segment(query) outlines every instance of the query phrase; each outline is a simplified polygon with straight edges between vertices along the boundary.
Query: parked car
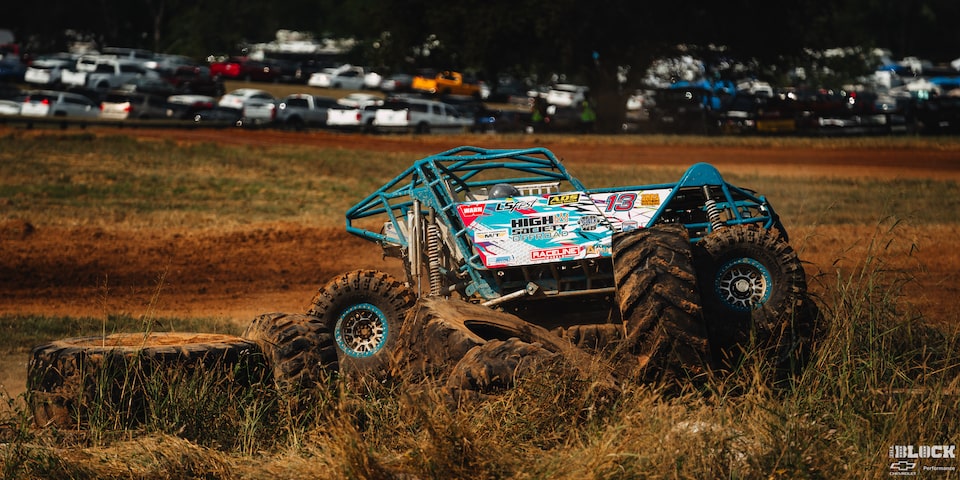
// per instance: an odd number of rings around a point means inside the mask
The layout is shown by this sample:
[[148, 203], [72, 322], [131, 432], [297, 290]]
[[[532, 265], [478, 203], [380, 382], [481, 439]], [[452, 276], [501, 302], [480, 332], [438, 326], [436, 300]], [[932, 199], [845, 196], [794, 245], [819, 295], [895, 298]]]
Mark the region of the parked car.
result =
[[462, 131], [470, 129], [473, 124], [473, 119], [463, 114], [454, 106], [439, 101], [412, 97], [392, 97], [385, 100], [384, 104], [377, 109], [374, 117], [373, 126], [376, 131], [411, 131], [415, 133], [429, 133], [435, 130]]
[[308, 80], [307, 84], [314, 87], [325, 88], [360, 90], [365, 87], [365, 78], [366, 72], [363, 67], [347, 65], [328, 69], [312, 74]]
[[203, 66], [188, 66], [184, 65], [176, 68], [166, 77], [167, 82], [171, 84], [178, 92], [186, 94], [195, 94], [208, 95], [217, 97], [222, 96], [225, 92], [224, 82], [221, 78], [213, 76], [209, 67]]
[[26, 116], [41, 117], [45, 116], [66, 117], [80, 117], [95, 118], [100, 116], [100, 110], [99, 105], [84, 95], [62, 91], [43, 90], [29, 93], [21, 106], [20, 114]]
[[83, 87], [103, 90], [114, 89], [137, 78], [143, 77], [160, 78], [158, 73], [145, 67], [142, 63], [135, 61], [106, 58], [97, 58], [93, 70], [87, 70], [86, 62], [83, 70], [67, 70], [62, 72], [61, 79], [63, 84], [75, 87]]
[[119, 91], [108, 94], [100, 106], [102, 119], [124, 120], [133, 119], [139, 120], [162, 119], [175, 119], [175, 112], [165, 97], [139, 93], [131, 93]]
[[269, 92], [261, 89], [245, 88], [240, 88], [227, 93], [222, 96], [218, 102], [219, 106], [227, 107], [242, 110], [246, 103], [253, 100], [273, 102], [277, 99]]
[[384, 102], [381, 96], [373, 94], [360, 92], [355, 92], [346, 95], [338, 99], [337, 102], [339, 105], [353, 107], [364, 107], [374, 105], [380, 105]]
[[568, 107], [575, 106], [584, 100], [589, 91], [589, 87], [577, 85], [560, 83], [552, 86], [546, 93], [545, 99], [548, 105], [554, 105], [562, 107]]
[[480, 84], [474, 79], [466, 76], [459, 72], [453, 71], [443, 71], [433, 76], [427, 75], [418, 75], [413, 78], [411, 88], [414, 91], [430, 95], [456, 95], [473, 96], [477, 98], [482, 98], [482, 89]]
[[19, 58], [12, 57], [10, 58], [0, 58], [0, 81], [22, 82], [24, 80], [25, 72], [27, 67], [21, 62]]
[[272, 82], [279, 81], [281, 73], [277, 67], [264, 62], [250, 59], [246, 57], [232, 57], [223, 61], [211, 63], [210, 68], [211, 75], [215, 78], [230, 79], [249, 81]]
[[173, 111], [173, 117], [179, 119], [190, 120], [194, 120], [197, 113], [204, 110], [212, 109], [216, 106], [217, 102], [214, 97], [205, 95], [189, 94], [178, 94], [167, 97], [167, 102], [169, 106]]
[[278, 108], [277, 104], [275, 100], [257, 99], [250, 99], [244, 103], [242, 110], [243, 116], [243, 124], [249, 126], [261, 126], [273, 123], [276, 119]]
[[141, 77], [135, 78], [128, 82], [120, 86], [117, 90], [125, 92], [146, 94], [167, 97], [176, 93], [176, 89], [168, 82], [160, 77]]
[[379, 88], [382, 91], [390, 93], [403, 93], [411, 91], [411, 87], [413, 76], [409, 74], [401, 73], [397, 73], [388, 76], [381, 81]]
[[207, 125], [230, 125], [239, 127], [244, 125], [243, 116], [243, 111], [239, 109], [228, 107], [224, 107], [215, 105], [211, 108], [197, 111], [192, 118], [195, 123]]
[[144, 49], [121, 47], [105, 47], [100, 50], [99, 55], [103, 58], [111, 58], [119, 60], [125, 60], [137, 63], [148, 69], [157, 69], [159, 57], [152, 51]]
[[290, 128], [299, 130], [309, 126], [317, 127], [326, 125], [327, 121], [328, 110], [337, 104], [337, 98], [317, 96], [307, 94], [292, 94], [282, 99], [277, 106], [276, 122]]
[[8, 115], [12, 116], [20, 114], [21, 108], [23, 101], [22, 99], [0, 99], [0, 115]]
[[384, 103], [383, 99], [376, 95], [358, 92], [349, 94], [339, 99], [336, 106], [328, 109], [327, 127], [344, 130], [358, 130], [366, 132], [373, 132], [373, 123], [377, 109]]
[[69, 57], [44, 57], [33, 60], [26, 69], [24, 76], [24, 82], [36, 85], [51, 86], [59, 85], [61, 81], [61, 74], [63, 70], [68, 69], [77, 62]]

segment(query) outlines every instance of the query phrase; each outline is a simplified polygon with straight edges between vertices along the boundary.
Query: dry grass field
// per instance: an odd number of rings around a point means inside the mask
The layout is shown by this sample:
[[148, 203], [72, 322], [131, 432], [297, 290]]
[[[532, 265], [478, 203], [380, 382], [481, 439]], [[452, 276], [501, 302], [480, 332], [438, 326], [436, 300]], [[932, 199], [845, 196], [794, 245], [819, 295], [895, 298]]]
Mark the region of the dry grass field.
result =
[[[32, 318], [76, 319], [96, 327], [117, 316], [139, 319], [191, 319], [220, 331], [236, 334], [257, 314], [274, 311], [303, 312], [318, 286], [341, 271], [376, 267], [402, 276], [400, 265], [383, 260], [378, 248], [343, 232], [343, 211], [417, 158], [465, 144], [494, 148], [546, 146], [590, 187], [674, 181], [693, 162], [712, 162], [731, 182], [764, 192], [777, 209], [805, 266], [811, 286], [833, 323], [832, 355], [817, 359], [823, 376], [852, 358], [867, 370], [808, 380], [802, 398], [779, 396], [749, 382], [731, 389], [748, 393], [736, 397], [720, 386], [707, 397], [693, 391], [666, 400], [655, 387], [637, 387], [609, 422], [582, 417], [590, 394], [542, 380], [526, 384], [501, 399], [468, 412], [428, 408], [434, 394], [377, 390], [366, 397], [345, 393], [330, 401], [336, 408], [307, 422], [249, 426], [229, 439], [198, 440], [171, 427], [124, 433], [105, 428], [85, 433], [27, 431], [18, 421], [30, 345], [8, 345], [0, 351], [0, 390], [8, 401], [0, 425], [0, 457], [6, 477], [163, 478], [546, 478], [704, 478], [706, 472], [728, 478], [869, 478], [889, 475], [888, 447], [894, 444], [958, 444], [957, 355], [950, 353], [960, 320], [960, 140], [903, 138], [817, 139], [719, 139], [623, 136], [367, 135], [259, 130], [23, 130], [0, 126], [0, 334], [16, 338]], [[920, 363], [907, 369], [885, 364], [902, 353]], [[541, 417], [570, 415], [570, 428], [554, 424]], [[933, 386], [936, 392], [896, 396], [892, 393]], [[275, 444], [255, 438], [267, 433], [279, 437]], [[877, 396], [849, 404], [873, 388]], [[909, 341], [930, 343], [919, 354]], [[573, 402], [551, 411], [560, 400]], [[940, 465], [960, 467], [956, 459]]]

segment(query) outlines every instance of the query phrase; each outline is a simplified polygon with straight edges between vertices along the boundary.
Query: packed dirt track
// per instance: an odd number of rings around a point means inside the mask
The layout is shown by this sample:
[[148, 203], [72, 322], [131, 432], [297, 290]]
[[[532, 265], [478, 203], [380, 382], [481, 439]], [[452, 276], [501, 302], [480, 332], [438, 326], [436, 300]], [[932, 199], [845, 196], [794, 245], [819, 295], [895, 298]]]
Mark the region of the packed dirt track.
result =
[[[359, 268], [375, 268], [403, 277], [399, 262], [382, 259], [380, 249], [345, 232], [342, 224], [320, 227], [283, 223], [225, 230], [129, 230], [88, 227], [64, 228], [34, 225], [10, 212], [0, 223], [0, 314], [62, 315], [100, 317], [111, 314], [156, 317], [226, 318], [245, 326], [255, 315], [271, 311], [304, 312], [317, 287], [338, 273]], [[90, 129], [82, 133], [96, 135], [128, 135], [146, 139], [259, 146], [297, 145], [383, 152], [406, 152], [428, 155], [461, 145], [476, 145], [488, 148], [548, 147], [564, 160], [683, 166], [698, 162], [712, 163], [723, 172], [788, 175], [960, 180], [960, 150], [931, 148], [920, 152], [914, 149], [866, 148], [811, 149], [798, 146], [730, 147], [674, 139], [661, 145], [637, 144], [606, 136], [589, 137], [469, 135], [353, 135], [321, 131], [305, 132], [228, 129]], [[916, 269], [921, 286], [915, 297], [919, 303], [933, 309], [926, 314], [939, 319], [956, 319], [957, 273], [960, 268], [932, 246], [941, 239], [958, 239], [957, 227], [945, 226], [936, 231], [921, 230], [911, 233], [924, 245], [903, 268]], [[871, 224], [832, 236], [803, 227], [790, 231], [810, 273], [819, 269], [827, 272], [846, 239], [870, 235], [875, 226]], [[15, 131], [17, 135], [50, 135], [50, 131]], [[0, 137], [13, 133], [13, 129], [0, 126]]]

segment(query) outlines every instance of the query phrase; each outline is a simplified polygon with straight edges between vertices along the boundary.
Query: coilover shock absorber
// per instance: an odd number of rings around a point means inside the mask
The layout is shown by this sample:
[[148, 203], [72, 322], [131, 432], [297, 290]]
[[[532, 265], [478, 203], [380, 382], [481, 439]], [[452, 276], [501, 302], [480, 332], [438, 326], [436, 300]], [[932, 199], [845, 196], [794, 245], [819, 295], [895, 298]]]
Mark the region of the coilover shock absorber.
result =
[[442, 276], [440, 270], [440, 251], [441, 247], [439, 227], [435, 223], [431, 223], [427, 226], [426, 233], [427, 254], [430, 285], [430, 295], [433, 296], [439, 295], [441, 291], [441, 284]]
[[725, 225], [722, 220], [720, 211], [716, 205], [716, 201], [712, 198], [709, 185], [704, 185], [702, 187], [706, 200], [704, 204], [709, 221], [711, 225], [711, 230], [715, 231], [725, 227]]

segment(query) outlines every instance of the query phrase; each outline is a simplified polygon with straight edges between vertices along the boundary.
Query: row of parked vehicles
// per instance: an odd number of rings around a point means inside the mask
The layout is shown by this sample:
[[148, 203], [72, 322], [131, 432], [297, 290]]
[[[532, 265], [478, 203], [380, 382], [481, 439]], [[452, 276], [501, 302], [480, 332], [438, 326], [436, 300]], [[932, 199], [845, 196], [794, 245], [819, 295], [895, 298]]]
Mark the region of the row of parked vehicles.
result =
[[[499, 82], [491, 86], [458, 71], [445, 71], [384, 75], [375, 69], [347, 64], [306, 70], [305, 65], [235, 56], [204, 64], [177, 55], [159, 55], [139, 49], [109, 48], [95, 54], [73, 55], [62, 53], [31, 58], [22, 81], [35, 89], [28, 95], [6, 95], [0, 102], [0, 113], [34, 116], [78, 116], [111, 119], [161, 119], [262, 126], [267, 125], [299, 129], [313, 127], [377, 131], [408, 130], [418, 132], [460, 130], [509, 132], [537, 130], [574, 131], [581, 127], [581, 113], [590, 93], [586, 86], [563, 83], [532, 90], [521, 84]], [[676, 82], [668, 87], [638, 92], [627, 100], [623, 130], [663, 133], [711, 133], [906, 132], [952, 132], [960, 130], [960, 100], [943, 85], [943, 94], [923, 99], [905, 89], [900, 94], [820, 89], [775, 89], [759, 81], [736, 84], [721, 80]], [[305, 92], [279, 99], [256, 87], [225, 93], [224, 79], [303, 83]], [[345, 89], [359, 91], [344, 98], [315, 94], [317, 89]], [[487, 104], [512, 104], [511, 108], [491, 110]]]
[[277, 98], [268, 91], [255, 88], [239, 88], [217, 97], [195, 94], [176, 94], [167, 96], [120, 89], [101, 91], [94, 89], [71, 88], [60, 90], [47, 89], [7, 92], [6, 99], [0, 101], [0, 115], [36, 118], [45, 117], [85, 119], [187, 122], [212, 126], [271, 127], [298, 130], [309, 128], [324, 128], [370, 132], [406, 131], [416, 133], [454, 132], [521, 131], [527, 127], [529, 114], [525, 111], [488, 109], [483, 102], [470, 97], [431, 97], [415, 94], [382, 95], [368, 92], [353, 92], [341, 97], [297, 93]]

